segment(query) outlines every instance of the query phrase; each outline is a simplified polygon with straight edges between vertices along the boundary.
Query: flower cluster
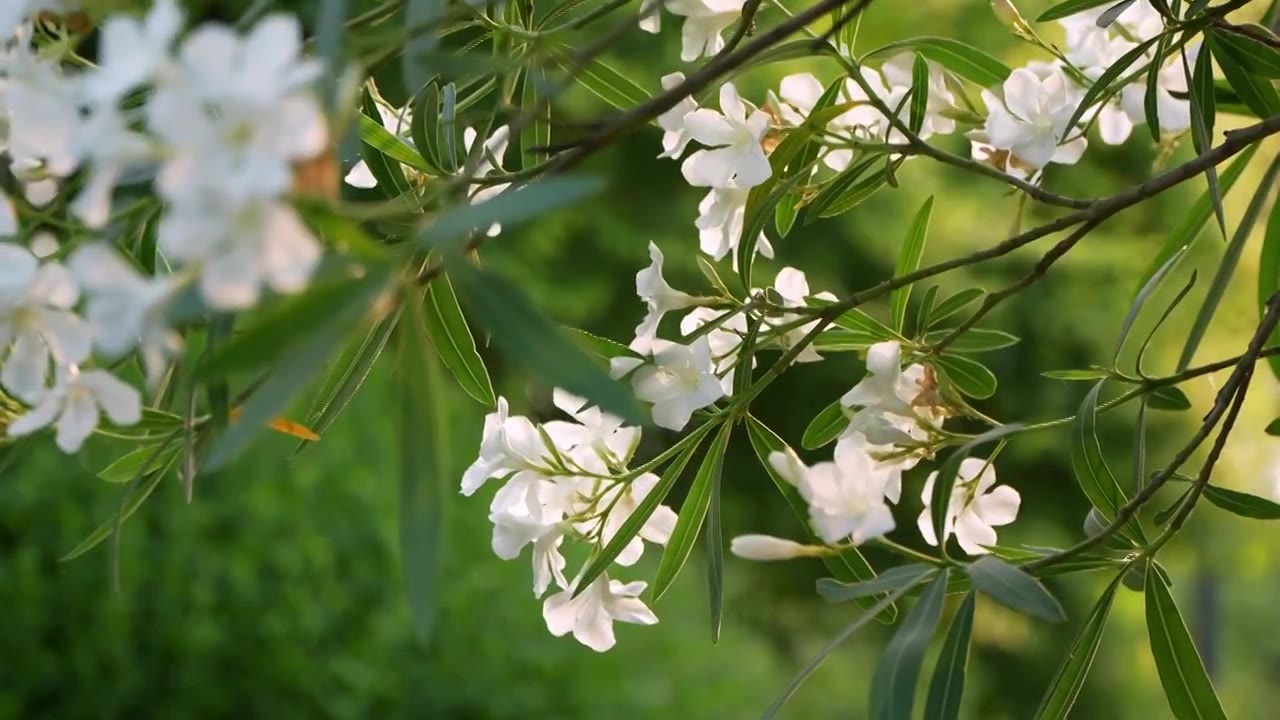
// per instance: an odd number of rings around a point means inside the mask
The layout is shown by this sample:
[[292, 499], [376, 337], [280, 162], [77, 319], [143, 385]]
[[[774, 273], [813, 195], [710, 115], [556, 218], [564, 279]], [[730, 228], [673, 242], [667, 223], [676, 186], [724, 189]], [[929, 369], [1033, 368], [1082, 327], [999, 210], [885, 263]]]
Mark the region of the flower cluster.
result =
[[322, 248], [286, 200], [297, 164], [328, 151], [329, 137], [325, 115], [309, 88], [321, 66], [301, 56], [301, 27], [292, 16], [269, 15], [242, 36], [225, 24], [205, 24], [180, 37], [184, 18], [175, 0], [157, 0], [144, 19], [112, 15], [100, 29], [98, 63], [84, 70], [69, 61], [70, 43], [30, 20], [60, 3], [6, 3], [0, 32], [5, 38], [0, 59], [0, 112], [7, 130], [4, 149], [9, 171], [24, 191], [19, 205], [37, 216], [65, 195], [69, 212], [89, 234], [102, 231], [132, 210], [113, 211], [114, 198], [148, 181], [164, 204], [156, 226], [156, 248], [171, 273], [145, 277], [106, 244], [80, 243], [65, 258], [46, 229], [23, 227], [13, 199], [0, 195], [0, 238], [0, 275], [0, 382], [7, 393], [32, 408], [7, 427], [12, 437], [56, 424], [58, 446], [73, 453], [98, 424], [100, 412], [120, 426], [139, 421], [140, 393], [106, 371], [90, 367], [94, 359], [111, 362], [137, 351], [151, 382], [159, 380], [181, 343], [168, 323], [170, 305], [190, 288], [210, 310], [241, 310], [257, 304], [265, 287], [280, 294], [302, 291], [319, 263]]
[[[499, 398], [497, 411], [486, 417], [479, 457], [462, 476], [462, 494], [472, 495], [491, 478], [503, 482], [490, 504], [494, 551], [501, 559], [516, 559], [526, 546], [531, 546], [534, 596], [542, 598], [553, 584], [561, 590], [545, 598], [543, 615], [550, 631], [558, 637], [570, 633], [581, 643], [600, 652], [614, 646], [613, 621], [653, 625], [658, 620], [638, 597], [647, 585], [642, 582], [622, 583], [603, 573], [580, 589], [581, 572], [570, 581], [565, 575], [566, 559], [560, 550], [566, 538], [599, 551], [609, 543], [658, 482], [656, 474], [632, 472], [627, 468], [642, 433], [639, 428], [624, 426], [621, 420], [558, 388], [553, 395], [555, 405], [573, 420], [536, 424], [526, 417], [509, 415], [506, 399]], [[646, 542], [665, 546], [676, 523], [676, 514], [661, 504], [647, 518], [639, 532], [613, 561], [624, 568], [635, 564], [643, 554]]]

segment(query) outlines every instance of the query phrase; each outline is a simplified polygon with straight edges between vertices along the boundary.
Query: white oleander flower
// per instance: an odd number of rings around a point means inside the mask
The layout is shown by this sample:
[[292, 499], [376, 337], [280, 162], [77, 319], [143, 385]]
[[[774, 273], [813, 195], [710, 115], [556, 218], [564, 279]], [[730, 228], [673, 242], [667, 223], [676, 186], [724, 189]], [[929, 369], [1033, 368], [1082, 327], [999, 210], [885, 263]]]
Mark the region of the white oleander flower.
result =
[[682, 46], [681, 59], [686, 62], [691, 62], [703, 56], [709, 57], [719, 52], [726, 46], [721, 33], [740, 17], [745, 0], [666, 0], [666, 8], [673, 14], [686, 17], [682, 29]]
[[[679, 327], [682, 335], [687, 336], [709, 323], [718, 323], [717, 327], [705, 333], [716, 374], [720, 377], [721, 386], [726, 396], [732, 393], [738, 352], [748, 329], [746, 316], [742, 313], [730, 310], [719, 310], [707, 307], [699, 307], [693, 309], [682, 318]], [[756, 363], [754, 356], [751, 362], [754, 370]], [[730, 312], [730, 317], [725, 320], [722, 316]]]
[[[480, 160], [472, 177], [476, 179], [483, 179], [495, 171], [502, 172], [501, 167], [510, 138], [509, 126], [503, 125], [495, 129], [484, 142]], [[477, 185], [470, 192], [470, 203], [474, 205], [485, 202], [502, 193], [510, 187], [510, 182], [492, 185]], [[473, 128], [465, 128], [463, 139], [465, 151], [470, 153], [478, 135]], [[485, 232], [491, 238], [501, 233], [501, 224], [493, 223]]]
[[702, 149], [689, 156], [682, 165], [682, 174], [691, 185], [705, 187], [722, 188], [731, 186], [745, 190], [760, 184], [771, 176], [772, 170], [760, 141], [771, 124], [767, 112], [751, 108], [742, 101], [733, 83], [726, 83], [720, 87], [720, 113], [704, 108], [693, 111], [685, 117], [686, 128], [693, 139], [712, 149]]
[[[639, 442], [641, 434], [641, 428], [624, 426], [621, 418], [605, 412], [585, 399], [558, 388], [553, 390], [553, 402], [556, 407], [575, 419], [575, 423], [554, 421], [546, 423], [542, 426], [551, 437], [560, 454], [581, 465], [582, 469], [603, 474], [611, 467], [618, 468], [625, 467]], [[574, 452], [580, 448], [584, 449], [583, 453]]]
[[79, 299], [80, 290], [71, 272], [64, 266], [55, 262], [41, 263], [27, 248], [8, 242], [0, 242], [0, 356], [3, 360], [0, 382], [11, 395], [31, 404], [44, 395], [51, 361], [60, 366], [79, 364], [89, 357], [92, 346], [92, 332], [88, 324], [72, 311]]
[[114, 104], [128, 92], [153, 80], [171, 61], [170, 53], [173, 42], [182, 27], [184, 19], [183, 12], [174, 0], [155, 0], [145, 18], [141, 21], [124, 14], [112, 14], [102, 25], [99, 42], [98, 65], [85, 76], [85, 91], [88, 102]]
[[634, 391], [639, 399], [652, 405], [652, 414], [655, 424], [666, 429], [680, 431], [687, 425], [694, 411], [713, 404], [726, 394], [716, 375], [707, 339], [703, 337], [686, 346], [658, 339], [652, 343], [652, 358], [648, 362], [631, 358], [614, 358], [611, 363], [614, 376], [618, 377], [629, 372]]
[[[1008, 485], [996, 486], [995, 468], [989, 461], [977, 458], [965, 458], [961, 463], [950, 497], [943, 530], [943, 542], [953, 534], [966, 554], [975, 555], [989, 553], [988, 548], [998, 542], [994, 527], [1010, 524], [1015, 520], [1020, 506], [1020, 494]], [[918, 527], [926, 542], [935, 547], [939, 544], [933, 526], [931, 515], [932, 496], [938, 472], [934, 471], [927, 479], [922, 495], [925, 507], [918, 519]]]
[[769, 463], [781, 477], [796, 486], [808, 505], [811, 524], [815, 532], [822, 541], [829, 544], [848, 542], [859, 545], [894, 530], [895, 522], [884, 496], [886, 474], [867, 453], [847, 452], [837, 456], [834, 462], [822, 462], [810, 467], [803, 464], [793, 452], [775, 452], [769, 455]]
[[867, 373], [862, 380], [840, 399], [844, 407], [856, 410], [850, 420], [850, 431], [863, 434], [869, 443], [875, 445], [889, 445], [921, 439], [927, 434], [920, 421], [936, 426], [942, 421], [941, 410], [934, 407], [930, 401], [928, 374], [923, 365], [915, 364], [903, 370], [901, 366], [901, 345], [894, 340], [875, 344], [867, 350]]
[[648, 585], [643, 582], [622, 583], [601, 574], [576, 598], [572, 597], [576, 585], [550, 597], [544, 602], [543, 615], [549, 631], [555, 636], [560, 637], [570, 633], [582, 644], [598, 652], [604, 652], [616, 644], [613, 626], [614, 621], [645, 625], [657, 624], [658, 618], [638, 597]]
[[651, 264], [636, 275], [636, 292], [647, 308], [646, 316], [635, 331], [637, 340], [644, 339], [645, 344], [651, 343], [656, 337], [659, 324], [666, 313], [691, 306], [697, 302], [691, 295], [672, 289], [662, 275], [664, 256], [656, 244], [650, 242], [649, 249]]
[[823, 550], [823, 548], [813, 548], [790, 540], [759, 534], [749, 534], [732, 538], [730, 544], [730, 552], [739, 558], [755, 561], [778, 561], [811, 556], [815, 554], [815, 550]]
[[[922, 127], [918, 134], [923, 139], [936, 134], [943, 135], [953, 133], [956, 128], [956, 121], [945, 113], [956, 108], [956, 98], [947, 86], [943, 70], [935, 63], [927, 62], [928, 72], [928, 80], [927, 87], [928, 95]], [[887, 85], [891, 88], [911, 88], [913, 84], [915, 54], [911, 52], [903, 52], [892, 57], [880, 67]], [[902, 118], [905, 123], [909, 118], [909, 107], [906, 116]]]
[[[1183, 133], [1191, 127], [1190, 101], [1186, 96], [1188, 92], [1187, 78], [1181, 54], [1177, 54], [1166, 62], [1157, 74], [1156, 93], [1156, 108], [1161, 133], [1171, 135]], [[1120, 105], [1133, 124], [1145, 123], [1146, 118], [1145, 106], [1147, 89], [1145, 81], [1138, 81], [1123, 87], [1120, 97]], [[1187, 68], [1194, 68], [1197, 56], [1201, 49], [1201, 43], [1196, 43], [1185, 48]], [[1182, 98], [1175, 97], [1174, 93], [1182, 94]]]
[[[677, 159], [683, 154], [691, 138], [686, 121], [688, 115], [698, 109], [697, 102], [691, 97], [683, 97], [676, 105], [659, 116], [657, 122], [664, 132], [662, 139], [663, 152], [657, 157]], [[685, 81], [684, 73], [677, 72], [662, 76], [661, 81], [662, 88], [669, 91]]]
[[135, 424], [141, 419], [141, 400], [138, 391], [104, 370], [93, 369], [81, 371], [72, 365], [59, 368], [54, 386], [40, 391], [31, 401], [32, 409], [12, 422], [7, 430], [10, 437], [18, 437], [28, 435], [53, 424], [56, 428], [56, 444], [66, 453], [75, 453], [99, 424], [101, 415], [105, 414], [115, 425], [125, 426]]
[[781, 121], [790, 126], [799, 126], [807, 119], [826, 90], [814, 75], [806, 72], [789, 75], [781, 80], [778, 94], [782, 102], [775, 102]]
[[[796, 308], [808, 307], [808, 299], [812, 297], [817, 299], [834, 301], [838, 298], [832, 293], [824, 292], [811, 295], [807, 279], [804, 273], [794, 268], [784, 267], [775, 278], [774, 289], [782, 299], [784, 306]], [[817, 324], [816, 320], [788, 330], [778, 338], [778, 342], [784, 350], [788, 350], [806, 336]], [[800, 363], [822, 361], [822, 357], [817, 351], [813, 344], [808, 344], [794, 360]], [[779, 327], [798, 320], [801, 316], [794, 314], [783, 314], [766, 320], [769, 327]]]
[[986, 89], [982, 94], [989, 113], [983, 132], [985, 142], [998, 150], [1008, 151], [1010, 162], [1038, 171], [1050, 163], [1073, 164], [1079, 160], [1088, 144], [1084, 137], [1068, 138], [1076, 129], [1067, 126], [1079, 100], [1079, 92], [1061, 70], [1055, 69], [1043, 79], [1025, 67], [1013, 71], [1002, 87], [1003, 98]]
[[464, 473], [461, 483], [461, 494], [468, 496], [474, 494], [488, 479], [522, 471], [542, 472], [546, 467], [544, 456], [547, 450], [536, 427], [528, 418], [521, 416], [510, 416], [507, 401], [499, 396], [496, 411], [485, 417], [479, 456]]
[[[712, 188], [699, 204], [699, 215], [695, 223], [699, 231], [700, 250], [717, 261], [730, 254], [735, 272], [738, 266], [737, 249], [745, 229], [745, 207], [751, 189], [733, 185], [720, 188]], [[758, 236], [755, 252], [767, 258], [774, 258], [774, 250], [762, 231]]]
[[[601, 545], [607, 545], [657, 484], [659, 477], [651, 473], [645, 473], [627, 483], [595, 480], [595, 484], [604, 486], [589, 496], [594, 508], [612, 508], [605, 518], [578, 524], [577, 529], [584, 535], [592, 535], [599, 524], [603, 522], [599, 539]], [[624, 566], [634, 565], [642, 557], [645, 541], [660, 545], [666, 545], [677, 522], [677, 515], [669, 506], [659, 505], [641, 528], [639, 532], [618, 555], [614, 562]], [[583, 511], [591, 509], [584, 506]]]
[[83, 118], [74, 142], [77, 157], [90, 168], [84, 185], [70, 206], [72, 212], [90, 227], [100, 228], [106, 225], [110, 218], [113, 194], [121, 177], [128, 168], [153, 159], [156, 153], [151, 140], [144, 135], [129, 128], [124, 117], [114, 104], [104, 104], [96, 107]]

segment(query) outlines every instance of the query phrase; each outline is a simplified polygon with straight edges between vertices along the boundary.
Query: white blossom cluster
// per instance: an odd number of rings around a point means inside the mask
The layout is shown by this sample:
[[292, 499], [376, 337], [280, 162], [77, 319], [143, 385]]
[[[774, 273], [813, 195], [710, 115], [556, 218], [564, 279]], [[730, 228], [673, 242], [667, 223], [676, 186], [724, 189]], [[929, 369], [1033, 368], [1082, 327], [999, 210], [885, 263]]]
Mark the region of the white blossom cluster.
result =
[[175, 0], [156, 0], [144, 19], [122, 14], [107, 18], [101, 29], [97, 65], [71, 57], [68, 39], [38, 28], [37, 12], [67, 9], [69, 3], [30, 0], [4, 3], [0, 21], [0, 113], [5, 161], [24, 192], [19, 202], [37, 216], [65, 193], [70, 213], [90, 234], [106, 230], [113, 220], [113, 200], [130, 187], [148, 182], [165, 205], [155, 231], [158, 254], [171, 272], [145, 277], [106, 243], [80, 242], [65, 257], [45, 229], [24, 227], [12, 198], [0, 196], [0, 246], [0, 385], [31, 409], [8, 426], [9, 436], [24, 435], [55, 423], [58, 445], [68, 453], [77, 450], [104, 414], [114, 423], [127, 426], [140, 420], [140, 393], [104, 369], [91, 367], [94, 360], [111, 363], [137, 351], [151, 381], [159, 380], [181, 342], [168, 323], [168, 309], [180, 293], [193, 288], [208, 309], [241, 310], [257, 304], [265, 288], [281, 294], [303, 290], [321, 258], [321, 246], [286, 200], [296, 164], [324, 153], [330, 145], [325, 114], [309, 88], [321, 66], [303, 57], [301, 29], [296, 17], [269, 14], [243, 35], [226, 25], [208, 23], [183, 34], [184, 18]]
[[[627, 468], [641, 435], [640, 428], [624, 426], [621, 420], [558, 388], [553, 395], [555, 405], [574, 420], [535, 424], [526, 417], [509, 415], [506, 400], [499, 397], [497, 412], [486, 416], [480, 455], [462, 477], [462, 494], [471, 495], [491, 478], [503, 482], [490, 504], [493, 551], [504, 560], [516, 559], [526, 546], [531, 546], [534, 596], [541, 597], [554, 585], [561, 590], [545, 598], [542, 613], [549, 629], [556, 637], [571, 633], [580, 643], [600, 652], [614, 646], [613, 621], [651, 625], [658, 619], [637, 596], [647, 587], [645, 582], [622, 583], [602, 573], [575, 597], [581, 574], [568, 581], [565, 574], [566, 560], [560, 549], [566, 539], [597, 550], [607, 545], [658, 482], [657, 475], [631, 473]], [[659, 505], [614, 562], [623, 567], [633, 566], [642, 556], [646, 542], [665, 546], [676, 523], [676, 514], [668, 507]]]

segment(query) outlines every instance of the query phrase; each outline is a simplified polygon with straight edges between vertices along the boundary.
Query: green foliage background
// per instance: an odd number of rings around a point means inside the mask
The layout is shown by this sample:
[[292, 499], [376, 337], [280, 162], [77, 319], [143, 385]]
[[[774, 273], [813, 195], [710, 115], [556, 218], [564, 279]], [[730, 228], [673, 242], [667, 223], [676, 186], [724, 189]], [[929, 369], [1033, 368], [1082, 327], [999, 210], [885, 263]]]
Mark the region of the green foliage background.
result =
[[[618, 627], [619, 646], [603, 656], [545, 631], [525, 560], [505, 564], [490, 553], [486, 492], [469, 499], [456, 494], [457, 476], [476, 452], [483, 409], [452, 390], [449, 446], [457, 473], [448, 478], [437, 618], [429, 647], [416, 643], [403, 592], [397, 549], [392, 385], [386, 357], [356, 401], [319, 444], [293, 460], [289, 438], [265, 437], [233, 468], [199, 481], [193, 504], [184, 504], [179, 483], [166, 481], [126, 526], [120, 543], [121, 593], [112, 593], [108, 543], [73, 563], [56, 559], [117, 509], [121, 490], [93, 477], [122, 448], [100, 443], [81, 461], [43, 450], [0, 472], [0, 718], [181, 717], [650, 718], [740, 718], [758, 715], [802, 663], [854, 614], [851, 606], [827, 606], [811, 591], [819, 563], [757, 565], [728, 559], [725, 626], [719, 645], [710, 644], [700, 563], [695, 559], [656, 609], [662, 622], [653, 628]], [[586, 171], [609, 179], [609, 192], [597, 201], [505, 233], [486, 248], [485, 263], [517, 279], [551, 315], [566, 323], [625, 341], [643, 313], [631, 286], [653, 240], [667, 253], [671, 283], [682, 289], [701, 288], [692, 222], [701, 193], [684, 185], [676, 163], [656, 160], [659, 134], [649, 127], [593, 159]], [[990, 324], [1022, 336], [1022, 344], [987, 356], [1003, 386], [982, 410], [1004, 420], [1040, 420], [1072, 414], [1085, 388], [1039, 377], [1040, 371], [1105, 363], [1138, 274], [1202, 187], [1194, 181], [1107, 222], [1040, 283], [996, 313]], [[1220, 696], [1233, 718], [1265, 718], [1280, 699], [1280, 639], [1272, 630], [1279, 584], [1271, 529], [1204, 508], [1167, 558], [1184, 615], [1209, 648]], [[901, 189], [882, 192], [845, 217], [797, 228], [757, 275], [765, 279], [785, 263], [806, 271], [815, 290], [850, 291], [887, 277], [911, 215], [928, 194], [938, 196], [926, 263], [999, 241], [1015, 223], [1016, 201], [999, 185], [916, 159], [900, 171]], [[1067, 626], [1048, 627], [984, 601], [978, 607], [965, 717], [1028, 718], [1106, 576], [1049, 581], [1071, 614]], [[1066, 430], [1018, 439], [1001, 457], [1000, 477], [1023, 493], [1023, 516], [1000, 534], [1002, 542], [1064, 545], [1077, 539], [1087, 504], [1071, 477]], [[1167, 713], [1143, 630], [1141, 597], [1123, 589], [1074, 717], [1164, 717]], [[920, 34], [950, 34], [1018, 63], [1034, 55], [997, 24], [984, 1], [873, 4], [859, 41], [861, 48]], [[782, 712], [786, 718], [858, 718], [886, 628], [877, 627], [856, 637], [827, 662]], [[863, 369], [851, 355], [791, 371], [760, 399], [756, 415], [795, 443], [813, 414], [857, 380]], [[740, 436], [731, 445], [724, 478], [726, 534], [761, 532], [796, 537], [794, 520]], [[1276, 382], [1259, 372], [1246, 426], [1233, 440], [1219, 482], [1262, 494], [1275, 493], [1275, 445], [1260, 430], [1275, 413]], [[1047, 185], [1082, 197], [1113, 192], [1141, 181], [1161, 159], [1137, 131], [1124, 148], [1091, 147], [1083, 165], [1050, 170]], [[658, 75], [677, 69], [678, 22], [670, 22], [662, 38], [629, 34], [611, 56], [619, 69], [655, 88]], [[1235, 283], [1201, 352], [1202, 361], [1239, 352], [1256, 318], [1250, 282]], [[500, 390], [520, 412], [551, 418], [548, 388], [530, 386], [510, 359], [484, 349]], [[977, 285], [995, 290], [1023, 274], [1044, 245], [942, 280], [944, 292]], [[1179, 446], [1197, 416], [1154, 413], [1151, 454], [1156, 462]], [[809, 69], [829, 80], [834, 66], [801, 62], [754, 73], [740, 82], [744, 96], [758, 98], [786, 72]], [[895, 540], [919, 547], [914, 523], [925, 467], [909, 475]], [[1127, 411], [1106, 418], [1104, 439], [1118, 468], [1127, 468], [1133, 416]], [[1275, 144], [1264, 149], [1226, 206], [1237, 217]], [[1223, 243], [1209, 230], [1183, 270], [1213, 268]], [[607, 110], [577, 91], [556, 111], [579, 120]], [[1159, 344], [1162, 371], [1175, 359], [1182, 338], [1173, 330]], [[673, 438], [651, 429], [641, 453], [653, 453]], [[1187, 389], [1204, 404], [1214, 388], [1206, 381]], [[627, 577], [651, 575], [656, 552]], [[1051, 216], [1031, 207], [1024, 227]], [[1185, 329], [1194, 311], [1185, 308], [1174, 317]], [[1025, 2], [1028, 17], [1050, 4]], [[1238, 277], [1252, 278], [1251, 252]], [[962, 138], [940, 141], [965, 153]]]

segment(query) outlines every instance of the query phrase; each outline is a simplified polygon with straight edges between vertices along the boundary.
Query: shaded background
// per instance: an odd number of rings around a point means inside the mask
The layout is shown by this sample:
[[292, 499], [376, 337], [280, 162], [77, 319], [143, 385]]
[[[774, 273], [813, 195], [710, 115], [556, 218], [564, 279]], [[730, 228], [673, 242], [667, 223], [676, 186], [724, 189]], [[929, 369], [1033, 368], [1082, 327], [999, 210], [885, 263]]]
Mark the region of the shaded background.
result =
[[[122, 593], [111, 592], [108, 543], [72, 563], [56, 560], [119, 507], [120, 488], [93, 477], [121, 448], [100, 443], [84, 459], [39, 452], [0, 473], [0, 717], [417, 717], [471, 719], [544, 718], [756, 717], [798, 668], [855, 613], [853, 607], [825, 605], [811, 590], [823, 567], [815, 561], [762, 565], [727, 559], [724, 631], [718, 646], [710, 643], [699, 555], [655, 608], [662, 622], [652, 628], [618, 625], [619, 646], [603, 656], [544, 630], [540, 603], [530, 595], [528, 560], [502, 563], [489, 550], [488, 493], [464, 499], [447, 478], [436, 628], [428, 647], [416, 642], [405, 600], [398, 556], [391, 361], [384, 358], [353, 405], [316, 446], [293, 460], [290, 439], [265, 436], [235, 468], [198, 481], [195, 503], [184, 504], [179, 483], [166, 481], [125, 527], [120, 547]], [[643, 314], [632, 285], [652, 240], [668, 254], [668, 279], [679, 289], [703, 291], [692, 224], [701, 192], [684, 185], [675, 162], [657, 160], [658, 130], [646, 127], [595, 158], [587, 170], [609, 180], [609, 192], [596, 201], [507, 232], [486, 247], [485, 263], [517, 279], [558, 321], [625, 341]], [[1000, 309], [986, 324], [1021, 335], [1022, 343], [984, 357], [1002, 381], [999, 394], [978, 407], [1001, 420], [1037, 421], [1072, 414], [1086, 387], [1040, 378], [1040, 371], [1106, 363], [1137, 277], [1203, 186], [1194, 180], [1106, 223], [1034, 287]], [[1269, 717], [1280, 697], [1280, 636], [1273, 632], [1278, 575], [1273, 529], [1205, 506], [1163, 555], [1185, 616], [1205, 646], [1223, 704], [1234, 718]], [[847, 216], [796, 228], [758, 272], [763, 280], [785, 264], [805, 270], [815, 291], [849, 292], [887, 277], [911, 216], [927, 195], [938, 195], [925, 263], [988, 246], [1009, 234], [1017, 203], [1000, 185], [916, 159], [899, 171], [900, 189], [882, 191]], [[1072, 617], [1066, 626], [1046, 626], [979, 599], [965, 717], [1028, 718], [1108, 575], [1049, 580]], [[1019, 438], [1000, 458], [999, 477], [1023, 493], [1023, 514], [1001, 533], [1002, 544], [1064, 545], [1078, 540], [1087, 504], [1071, 476], [1066, 429]], [[1167, 711], [1146, 641], [1141, 595], [1122, 589], [1074, 717], [1166, 717]], [[873, 3], [858, 44], [863, 49], [914, 35], [941, 34], [964, 39], [1016, 65], [1038, 54], [1005, 33], [982, 0]], [[872, 627], [834, 654], [781, 713], [788, 718], [858, 718], [887, 627]], [[794, 444], [810, 419], [864, 372], [854, 355], [838, 355], [787, 374], [759, 399], [755, 414]], [[1047, 186], [1085, 197], [1118, 191], [1191, 154], [1188, 140], [1161, 159], [1141, 127], [1123, 148], [1092, 145], [1080, 166], [1049, 170]], [[734, 437], [724, 475], [724, 531], [799, 537], [796, 523], [742, 437]], [[1261, 430], [1276, 413], [1277, 383], [1260, 371], [1216, 482], [1266, 496], [1277, 495], [1277, 443]], [[1199, 353], [1201, 362], [1241, 352], [1255, 324], [1256, 237]], [[661, 38], [633, 32], [620, 41], [610, 61], [653, 91], [659, 75], [677, 69], [679, 21], [669, 15]], [[1182, 445], [1214, 390], [1213, 377], [1185, 385], [1198, 411], [1151, 414], [1150, 458], [1156, 464]], [[542, 420], [553, 416], [548, 389], [531, 385], [509, 359], [483, 348], [499, 391], [520, 411]], [[942, 278], [943, 294], [976, 285], [994, 290], [1021, 276], [1048, 246], [1044, 241], [1010, 257]], [[453, 391], [451, 453], [459, 474], [476, 452], [484, 409]], [[825, 81], [836, 76], [834, 64], [811, 60], [761, 69], [738, 81], [744, 96], [758, 100], [786, 73], [809, 69]], [[1103, 439], [1119, 476], [1127, 477], [1133, 418], [1131, 409], [1105, 416]], [[1170, 371], [1205, 281], [1155, 344], [1160, 373]], [[914, 526], [925, 466], [908, 475], [895, 540], [920, 547]], [[1229, 220], [1238, 218], [1276, 144], [1263, 149], [1227, 203]], [[1211, 229], [1178, 273], [1212, 273], [1224, 244]], [[585, 119], [607, 111], [593, 97], [575, 90], [556, 108], [557, 118]], [[627, 578], [651, 578], [659, 554], [652, 551]], [[642, 452], [654, 453], [673, 438], [651, 429]], [[967, 143], [953, 136], [936, 142], [963, 154]], [[1026, 1], [1021, 9], [1030, 18], [1051, 3]], [[1025, 227], [1054, 216], [1032, 206]], [[782, 14], [770, 9], [757, 22], [776, 23]], [[1219, 126], [1245, 122], [1220, 115]], [[878, 568], [892, 560], [870, 553]]]

